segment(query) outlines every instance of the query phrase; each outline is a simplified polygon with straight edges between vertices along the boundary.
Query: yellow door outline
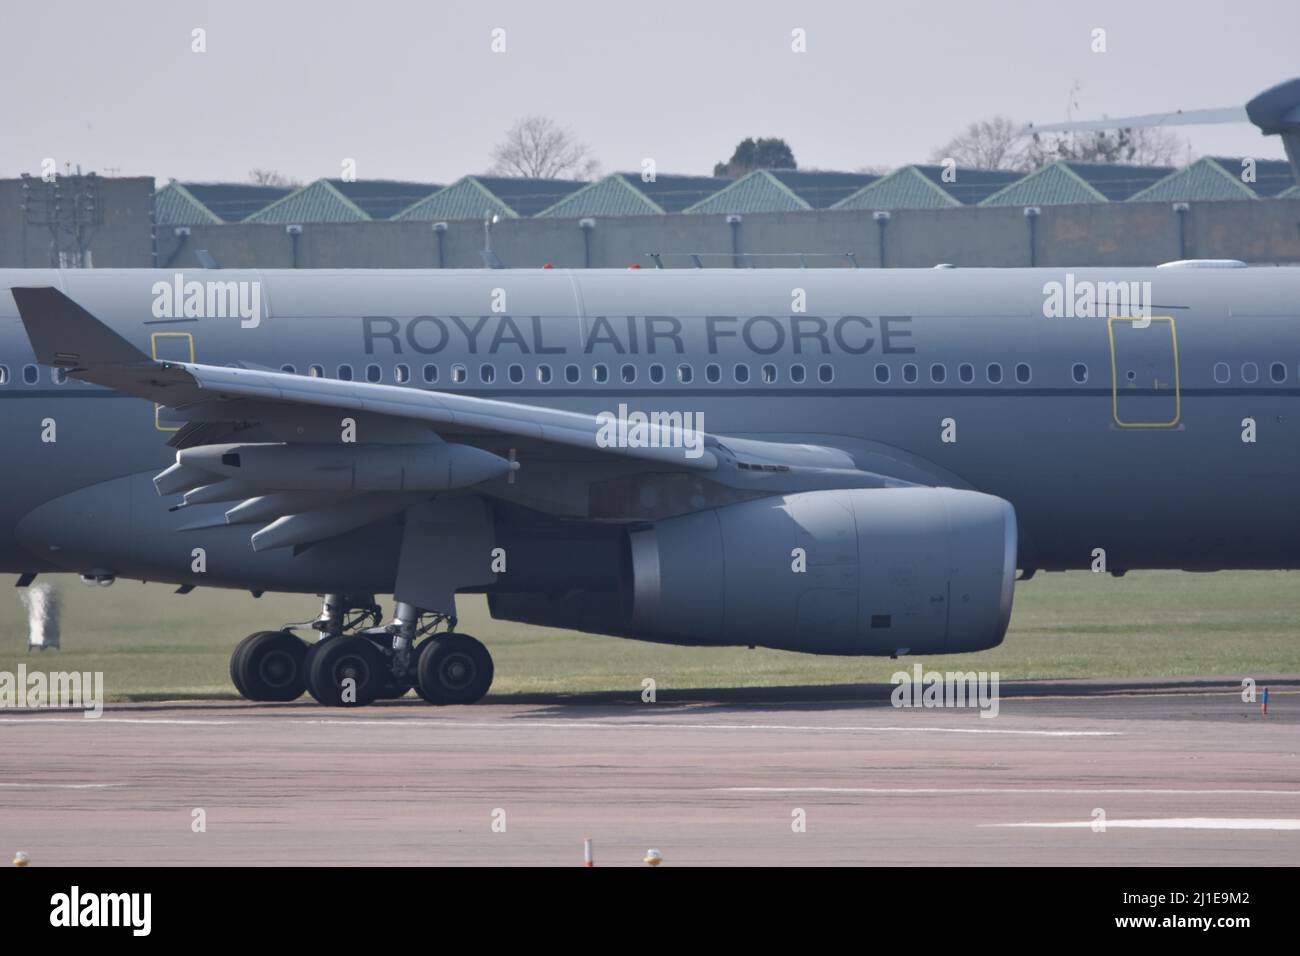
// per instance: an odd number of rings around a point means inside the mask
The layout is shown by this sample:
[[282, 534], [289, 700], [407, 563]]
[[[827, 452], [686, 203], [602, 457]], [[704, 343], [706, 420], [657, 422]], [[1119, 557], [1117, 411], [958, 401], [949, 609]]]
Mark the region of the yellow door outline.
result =
[[[195, 347], [192, 333], [186, 332], [152, 332], [151, 337], [151, 353], [154, 361], [161, 361], [158, 354], [158, 339], [167, 337], [187, 339], [190, 365], [195, 363]], [[155, 428], [160, 431], [169, 432], [179, 431], [181, 426], [167, 427], [161, 425], [159, 414], [162, 406], [155, 402]]]
[[[1108, 334], [1109, 338], [1112, 375], [1112, 412], [1114, 421], [1121, 428], [1170, 428], [1178, 425], [1181, 417], [1181, 399], [1178, 345], [1175, 319], [1171, 316], [1153, 316], [1149, 318], [1143, 317], [1112, 317], [1108, 319]], [[1115, 322], [1169, 322], [1172, 348], [1174, 387], [1174, 418], [1165, 422], [1126, 422], [1120, 418], [1118, 403], [1118, 377], [1114, 326]]]

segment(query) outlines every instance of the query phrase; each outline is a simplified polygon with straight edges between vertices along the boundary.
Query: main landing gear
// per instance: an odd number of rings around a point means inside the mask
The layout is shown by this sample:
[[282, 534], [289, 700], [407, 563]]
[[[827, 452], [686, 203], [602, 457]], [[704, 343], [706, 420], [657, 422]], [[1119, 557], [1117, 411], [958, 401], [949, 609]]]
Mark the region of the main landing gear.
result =
[[420, 610], [399, 601], [392, 624], [381, 626], [381, 610], [371, 595], [326, 594], [321, 616], [309, 625], [321, 635], [311, 644], [293, 634], [294, 624], [277, 631], [259, 631], [239, 642], [230, 659], [230, 676], [241, 696], [253, 701], [292, 701], [307, 691], [318, 703], [329, 706], [364, 706], [378, 699], [400, 698], [413, 688], [423, 700], [433, 704], [471, 704], [482, 698], [491, 686], [494, 672], [492, 657], [484, 645], [472, 637], [455, 631], [455, 617]]

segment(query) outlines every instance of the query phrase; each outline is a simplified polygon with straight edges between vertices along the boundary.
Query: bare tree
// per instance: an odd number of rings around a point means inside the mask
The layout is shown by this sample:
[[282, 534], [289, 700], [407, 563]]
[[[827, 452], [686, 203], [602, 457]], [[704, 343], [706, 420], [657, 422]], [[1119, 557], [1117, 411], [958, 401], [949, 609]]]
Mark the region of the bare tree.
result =
[[1169, 130], [1161, 127], [1137, 127], [1129, 128], [1034, 135], [1025, 153], [1030, 169], [1058, 160], [1158, 166], [1171, 166], [1191, 159], [1189, 143]]
[[951, 157], [961, 167], [1030, 171], [1059, 160], [1086, 162], [1168, 166], [1188, 157], [1188, 143], [1165, 128], [1146, 127], [1023, 135], [1023, 125], [1006, 116], [995, 116], [971, 124], [960, 134], [932, 153], [932, 160], [937, 162]]
[[972, 123], [946, 144], [933, 150], [931, 156], [932, 162], [941, 162], [946, 159], [953, 159], [960, 168], [1018, 170], [1026, 168], [1026, 146], [1020, 131], [1023, 125], [1005, 116], [995, 116]]
[[249, 182], [257, 185], [296, 188], [302, 184], [277, 171], [263, 168], [255, 168], [250, 170], [248, 176]]
[[572, 132], [548, 117], [528, 116], [517, 120], [506, 134], [506, 138], [493, 149], [493, 165], [489, 172], [498, 175], [542, 179], [566, 178], [591, 179], [599, 172], [599, 165], [588, 146], [576, 140]]

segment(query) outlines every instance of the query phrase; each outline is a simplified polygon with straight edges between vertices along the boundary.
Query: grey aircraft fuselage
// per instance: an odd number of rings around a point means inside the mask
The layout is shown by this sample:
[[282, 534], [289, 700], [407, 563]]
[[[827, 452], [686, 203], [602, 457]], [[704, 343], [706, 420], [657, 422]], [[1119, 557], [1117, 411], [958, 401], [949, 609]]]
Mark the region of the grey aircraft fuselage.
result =
[[[913, 481], [975, 489], [1010, 500], [1018, 518], [1022, 569], [1085, 568], [1103, 548], [1108, 568], [1300, 568], [1300, 268], [1127, 268], [1121, 269], [754, 270], [184, 271], [181, 282], [257, 283], [257, 314], [187, 315], [174, 270], [0, 270], [0, 441], [6, 465], [0, 507], [0, 571], [81, 570], [82, 553], [111, 554], [115, 574], [162, 581], [311, 592], [349, 584], [325, 579], [320, 556], [251, 555], [246, 530], [229, 529], [230, 553], [248, 554], [233, 571], [195, 575], [184, 536], [170, 536], [188, 516], [169, 513], [149, 481], [175, 458], [151, 403], [72, 380], [36, 362], [8, 288], [54, 285], [148, 355], [215, 365], [244, 362], [297, 372], [449, 391], [585, 412], [673, 410], [701, 414], [708, 433], [835, 446], [852, 454], [859, 467]], [[97, 484], [106, 489], [95, 505], [107, 531], [84, 549], [62, 547], [22, 521], [43, 504]], [[1149, 297], [1149, 323], [1131, 307], [1090, 318], [1087, 290], [1120, 281]], [[373, 591], [392, 579], [392, 556], [365, 562]]]

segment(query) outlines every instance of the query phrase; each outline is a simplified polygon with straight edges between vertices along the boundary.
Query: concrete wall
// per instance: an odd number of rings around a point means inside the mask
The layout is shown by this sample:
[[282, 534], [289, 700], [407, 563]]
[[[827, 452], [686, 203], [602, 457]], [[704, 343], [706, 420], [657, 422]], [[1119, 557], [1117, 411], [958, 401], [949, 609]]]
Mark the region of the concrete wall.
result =
[[[895, 210], [882, 230], [869, 211], [819, 211], [746, 215], [736, 228], [719, 215], [628, 216], [599, 219], [589, 233], [591, 267], [654, 266], [647, 253], [661, 253], [666, 267], [692, 267], [688, 253], [702, 253], [707, 267], [732, 267], [733, 240], [746, 256], [740, 262], [757, 266], [799, 265], [798, 258], [767, 253], [825, 253], [808, 259], [809, 267], [845, 267], [843, 253], [853, 251], [860, 267], [878, 267], [882, 253], [887, 267], [928, 267], [944, 261], [960, 266], [1021, 266], [1030, 264], [1030, 224], [1020, 207]], [[296, 244], [283, 225], [243, 224], [191, 227], [189, 236], [178, 236], [172, 227], [159, 227], [157, 239], [158, 266], [196, 267], [195, 250], [206, 249], [222, 267], [425, 268], [438, 266], [438, 241], [430, 222], [304, 223]], [[1034, 260], [1045, 266], [1148, 265], [1179, 258], [1179, 216], [1169, 203], [1096, 204], [1042, 207], [1034, 225]], [[1300, 263], [1300, 202], [1300, 198], [1193, 203], [1184, 218], [1186, 257], [1237, 258], [1256, 263]], [[151, 229], [152, 183], [147, 179], [103, 180], [104, 220], [90, 243], [96, 267], [154, 265]], [[583, 267], [588, 257], [578, 219], [501, 220], [492, 230], [493, 249], [508, 267]], [[20, 180], [0, 180], [0, 266], [49, 265], [49, 233], [22, 223]], [[482, 267], [483, 227], [480, 222], [451, 222], [442, 236], [442, 264], [447, 267]]]
[[[99, 221], [89, 232], [88, 246], [94, 267], [125, 267], [150, 265], [152, 249], [152, 217], [154, 182], [152, 178], [98, 178]], [[23, 212], [23, 179], [0, 179], [0, 267], [45, 267], [53, 265], [51, 250], [53, 238], [48, 227], [29, 223]], [[36, 191], [47, 187], [39, 179], [34, 179], [30, 187]]]

